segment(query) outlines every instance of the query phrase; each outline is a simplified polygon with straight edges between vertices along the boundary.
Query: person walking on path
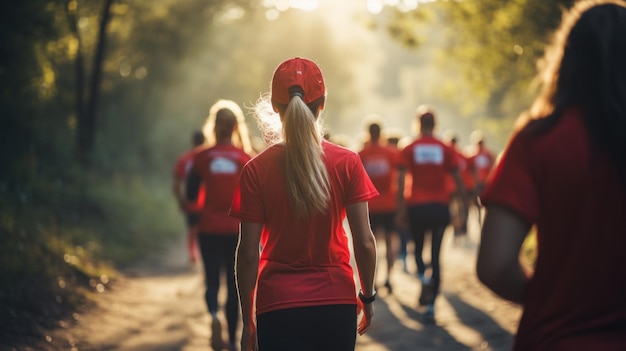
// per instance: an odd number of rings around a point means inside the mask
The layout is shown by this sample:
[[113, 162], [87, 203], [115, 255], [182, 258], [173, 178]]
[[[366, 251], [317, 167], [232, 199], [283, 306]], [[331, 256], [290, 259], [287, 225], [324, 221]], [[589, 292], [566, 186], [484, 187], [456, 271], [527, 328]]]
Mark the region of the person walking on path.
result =
[[473, 166], [472, 158], [468, 158], [458, 147], [458, 136], [454, 131], [448, 130], [444, 135], [444, 142], [453, 149], [457, 158], [458, 168], [465, 190], [457, 188], [454, 178], [451, 174], [446, 174], [446, 186], [450, 195], [450, 204], [451, 220], [454, 231], [455, 244], [460, 239], [465, 239], [467, 235], [468, 208], [462, 204], [470, 203], [467, 198], [468, 189], [472, 188], [474, 177], [468, 177], [469, 174], [473, 174], [475, 169]]
[[195, 264], [198, 257], [197, 232], [197, 225], [200, 214], [200, 210], [204, 203], [204, 188], [200, 187], [195, 203], [189, 203], [186, 198], [185, 191], [185, 183], [188, 173], [192, 166], [193, 162], [193, 157], [200, 151], [205, 148], [205, 136], [201, 130], [197, 130], [192, 133], [192, 149], [180, 155], [175, 164], [173, 171], [173, 177], [172, 190], [181, 211], [185, 214], [185, 218], [187, 229], [187, 250], [190, 263]]
[[238, 299], [234, 275], [234, 262], [239, 222], [228, 215], [242, 167], [252, 158], [244, 149], [249, 149], [250, 144], [247, 135], [243, 113], [235, 102], [228, 100], [219, 100], [211, 107], [205, 129], [212, 130], [208, 148], [196, 154], [193, 160], [193, 165], [188, 177], [187, 195], [191, 202], [196, 198], [200, 187], [204, 187], [206, 195], [199, 222], [198, 240], [204, 267], [206, 289], [205, 294], [206, 303], [211, 316], [211, 345], [214, 350], [221, 350], [223, 346], [221, 322], [218, 317], [218, 297], [221, 275], [224, 271], [228, 291], [225, 311], [228, 328], [230, 350], [236, 350], [236, 334], [239, 318]]
[[[626, 66], [626, 5], [623, 1], [579, 1], [564, 16], [554, 42], [546, 53], [544, 70], [541, 74], [543, 89], [529, 111], [520, 117], [518, 125], [481, 198], [486, 207], [486, 213], [476, 268], [480, 280], [502, 298], [522, 304], [523, 312], [515, 339], [514, 350], [624, 350], [626, 342], [626, 277], [624, 273], [626, 238], [624, 219], [626, 211]], [[535, 225], [538, 242], [538, 255], [534, 269], [527, 269], [519, 263], [519, 251], [531, 227]]]
[[492, 151], [487, 148], [484, 133], [480, 130], [476, 130], [471, 133], [470, 138], [473, 144], [469, 149], [468, 152], [471, 168], [475, 176], [472, 199], [475, 200], [485, 187], [488, 177], [495, 163], [495, 157]]
[[381, 232], [384, 236], [386, 255], [386, 273], [384, 287], [392, 294], [392, 286], [390, 280], [392, 269], [396, 258], [395, 239], [396, 233], [395, 220], [397, 205], [397, 193], [399, 158], [399, 152], [381, 142], [381, 126], [380, 122], [373, 120], [368, 126], [369, 138], [359, 153], [359, 155], [367, 173], [380, 195], [370, 200], [368, 204], [370, 215], [371, 227], [375, 235]]
[[[373, 318], [374, 280], [376, 265], [376, 243], [370, 227], [367, 201], [378, 195], [365, 170], [357, 153], [323, 140], [320, 117], [326, 98], [326, 89], [321, 70], [312, 60], [296, 57], [283, 62], [275, 69], [271, 85], [271, 95], [261, 98], [256, 105], [257, 118], [264, 120], [276, 118], [282, 122], [282, 142], [276, 141], [247, 164], [241, 173], [240, 192], [233, 200], [231, 215], [242, 220], [236, 259], [236, 271], [243, 323], [241, 351], [317, 350], [334, 351], [354, 350], [357, 331], [360, 335], [367, 331]], [[357, 297], [354, 275], [351, 264], [348, 237], [342, 226], [347, 214], [361, 289]], [[357, 325], [357, 318], [362, 310], [362, 316]]]
[[[449, 207], [450, 199], [445, 180], [448, 173], [452, 174], [458, 189], [464, 191], [458, 170], [458, 161], [454, 150], [434, 136], [435, 120], [434, 112], [427, 106], [423, 105], [418, 107], [416, 116], [419, 124], [419, 135], [417, 139], [404, 148], [401, 152], [401, 159], [402, 165], [398, 191], [404, 195], [404, 175], [405, 171], [409, 173], [412, 179], [411, 195], [405, 201], [404, 196], [399, 195], [400, 221], [408, 219], [409, 229], [414, 242], [414, 253], [419, 277], [422, 287], [419, 299], [419, 304], [427, 307], [424, 316], [426, 322], [434, 322], [434, 304], [439, 291], [441, 276], [439, 258], [444, 231], [450, 222], [450, 212]], [[431, 235], [431, 255], [430, 274], [427, 274], [427, 267], [422, 256], [425, 236], [428, 231]]]
[[[407, 256], [408, 252], [407, 249], [409, 237], [406, 223], [398, 223], [397, 219], [399, 209], [397, 205], [394, 221], [394, 225], [399, 237], [399, 257], [402, 263], [403, 272], [408, 273]], [[400, 148], [399, 144], [403, 134], [393, 129], [386, 128], [387, 141], [387, 145], [398, 153], [398, 163], [400, 155], [399, 156]], [[395, 195], [397, 200], [398, 187], [396, 185], [395, 189], [396, 193]], [[396, 175], [396, 182], [399, 178], [399, 170]], [[406, 182], [405, 187], [406, 189]]]

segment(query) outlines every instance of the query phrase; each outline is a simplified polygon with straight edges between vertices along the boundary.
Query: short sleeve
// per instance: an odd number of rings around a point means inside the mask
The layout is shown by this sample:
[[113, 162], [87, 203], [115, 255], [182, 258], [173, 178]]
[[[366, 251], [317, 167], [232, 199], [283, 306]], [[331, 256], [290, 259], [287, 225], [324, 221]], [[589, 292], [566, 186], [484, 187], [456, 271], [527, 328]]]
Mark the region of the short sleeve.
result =
[[242, 170], [239, 183], [235, 190], [230, 211], [230, 216], [246, 221], [262, 223], [265, 222], [265, 213], [261, 196], [261, 189], [258, 180], [249, 162]]
[[346, 205], [351, 205], [360, 202], [369, 200], [375, 197], [379, 194], [368, 175], [359, 156], [355, 153], [353, 157], [349, 158], [347, 166], [348, 171], [349, 181], [345, 196], [345, 201]]
[[445, 166], [447, 171], [451, 172], [457, 169], [458, 168], [458, 164], [459, 162], [456, 153], [453, 148], [449, 147], [450, 146], [445, 146], [445, 160], [444, 158]]
[[533, 151], [532, 145], [528, 135], [522, 132], [515, 135], [504, 152], [502, 159], [498, 162], [489, 179], [487, 188], [481, 195], [481, 202], [486, 205], [499, 205], [507, 208], [517, 214], [529, 223], [533, 223], [537, 220], [540, 206], [539, 201], [538, 178], [540, 161]]
[[412, 147], [413, 143], [400, 151], [398, 155], [398, 164], [400, 168], [406, 169], [410, 169], [412, 161]]

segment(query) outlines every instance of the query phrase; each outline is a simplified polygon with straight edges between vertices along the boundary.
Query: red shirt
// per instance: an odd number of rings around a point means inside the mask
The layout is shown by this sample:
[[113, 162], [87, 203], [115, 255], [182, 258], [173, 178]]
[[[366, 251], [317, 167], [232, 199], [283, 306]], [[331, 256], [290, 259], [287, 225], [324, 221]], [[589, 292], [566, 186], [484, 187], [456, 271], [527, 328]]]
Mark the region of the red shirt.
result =
[[399, 152], [395, 149], [377, 144], [368, 144], [358, 153], [367, 173], [378, 191], [380, 195], [370, 200], [368, 204], [371, 213], [382, 213], [395, 211], [397, 203]]
[[439, 203], [448, 204], [450, 199], [448, 191], [446, 187], [446, 177], [448, 173], [454, 171], [458, 166], [457, 156], [453, 149], [448, 146], [438, 139], [432, 136], [422, 136], [406, 147], [401, 152], [401, 158], [403, 166], [407, 169], [412, 178], [412, 185], [411, 194], [407, 201], [407, 205], [414, 205], [428, 203]]
[[[173, 175], [175, 179], [181, 180], [185, 180], [188, 174], [192, 167], [193, 163], [193, 159], [196, 154], [206, 148], [206, 145], [201, 145], [190, 150], [182, 154], [177, 160], [173, 169]], [[199, 189], [196, 203], [194, 205], [198, 208], [189, 209], [185, 209], [185, 211], [190, 212], [197, 212], [197, 210], [203, 206], [205, 197], [205, 192], [204, 187], [201, 186]]]
[[472, 164], [476, 171], [478, 180], [483, 183], [485, 183], [494, 164], [495, 158], [490, 151], [483, 147], [479, 147], [475, 153], [471, 156]]
[[508, 208], [529, 223], [536, 225], [538, 238], [538, 256], [535, 272], [525, 296], [524, 309], [515, 343], [515, 350], [604, 350], [624, 350], [626, 346], [626, 275], [623, 270], [626, 265], [626, 227], [624, 223], [626, 212], [626, 189], [620, 186], [616, 170], [606, 155], [592, 153], [581, 113], [576, 110], [565, 111], [559, 122], [544, 134], [534, 135], [526, 128], [514, 136], [497, 166], [481, 201], [487, 205], [500, 205]]
[[281, 171], [281, 165], [285, 149], [281, 143], [265, 150], [246, 165], [241, 175], [240, 196], [233, 198], [232, 215], [244, 221], [263, 223], [261, 242], [262, 251], [260, 257], [256, 299], [257, 314], [280, 309], [308, 306], [336, 304], [356, 304], [356, 291], [350, 257], [348, 238], [343, 226], [347, 206], [372, 199], [378, 194], [356, 153], [345, 148], [323, 141], [323, 149], [332, 191], [328, 212], [314, 215], [311, 219], [296, 221], [287, 196], [284, 178]]
[[201, 179], [201, 183], [207, 194], [201, 214], [198, 227], [201, 233], [237, 235], [238, 231], [239, 221], [229, 216], [230, 205], [238, 182], [240, 173], [245, 163], [250, 160], [250, 156], [238, 148], [232, 145], [223, 145], [219, 144], [199, 152], [194, 158], [192, 172]]
[[[459, 173], [466, 189], [468, 184], [466, 180], [468, 172], [472, 172], [468, 170], [470, 161], [468, 159], [459, 149], [451, 145], [450, 146], [454, 151], [456, 156], [458, 167]], [[458, 190], [452, 174], [448, 173], [446, 175], [446, 189], [449, 195], [454, 194]]]

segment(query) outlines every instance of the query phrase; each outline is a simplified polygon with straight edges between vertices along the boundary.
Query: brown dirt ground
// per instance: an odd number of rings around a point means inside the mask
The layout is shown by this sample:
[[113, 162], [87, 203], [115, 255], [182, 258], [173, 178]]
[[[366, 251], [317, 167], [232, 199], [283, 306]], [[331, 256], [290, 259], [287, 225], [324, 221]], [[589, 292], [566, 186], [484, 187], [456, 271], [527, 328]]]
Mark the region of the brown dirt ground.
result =
[[[210, 350], [209, 318], [204, 304], [201, 268], [188, 264], [182, 240], [162, 257], [147, 259], [134, 267], [123, 272], [123, 276], [96, 299], [96, 306], [74, 316], [71, 321], [59, 321], [60, 328], [49, 331], [39, 345], [21, 348], [26, 351], [35, 350], [107, 351], [112, 350], [135, 351], [191, 351]], [[467, 242], [454, 244], [451, 231], [447, 231], [442, 250], [442, 293], [436, 301], [436, 325], [422, 323], [422, 311], [417, 305], [419, 285], [413, 274], [405, 273], [399, 260], [392, 271], [393, 295], [381, 287], [375, 306], [375, 317], [370, 331], [357, 339], [356, 351], [454, 350], [510, 350], [521, 309], [496, 297], [479, 283], [474, 272], [476, 250], [479, 235], [477, 223], [471, 222]], [[379, 272], [384, 271], [384, 243], [379, 249]], [[408, 267], [409, 273], [416, 270], [410, 254]], [[378, 282], [381, 286], [383, 277], [379, 276]], [[224, 299], [223, 290], [219, 298]]]

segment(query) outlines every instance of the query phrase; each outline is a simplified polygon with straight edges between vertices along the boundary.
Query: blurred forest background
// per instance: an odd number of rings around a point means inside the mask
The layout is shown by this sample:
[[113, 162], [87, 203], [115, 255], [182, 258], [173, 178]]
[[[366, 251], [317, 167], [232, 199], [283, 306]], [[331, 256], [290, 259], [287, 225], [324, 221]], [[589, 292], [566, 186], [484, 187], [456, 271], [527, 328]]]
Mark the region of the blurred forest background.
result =
[[[273, 69], [283, 59], [294, 56], [308, 57], [319, 63], [327, 79], [328, 99], [325, 120], [330, 134], [352, 137], [354, 148], [359, 145], [366, 114], [382, 115], [386, 125], [408, 133], [418, 104], [431, 104], [438, 113], [438, 130], [455, 129], [462, 145], [468, 145], [470, 131], [481, 128], [487, 136], [487, 145], [497, 152], [504, 146], [515, 118], [527, 107], [535, 94], [532, 86], [537, 61], [560, 19], [561, 8], [572, 6], [570, 0], [341, 0], [31, 0], [0, 2], [0, 265], [0, 339], [9, 344], [40, 337], [41, 330], [52, 327], [114, 281], [116, 270], [166, 247], [174, 238], [184, 235], [184, 222], [171, 194], [171, 171], [177, 156], [190, 147], [191, 131], [201, 126], [212, 103], [223, 97], [249, 108], [268, 88]], [[258, 135], [255, 122], [249, 115], [248, 126], [254, 135]]]

